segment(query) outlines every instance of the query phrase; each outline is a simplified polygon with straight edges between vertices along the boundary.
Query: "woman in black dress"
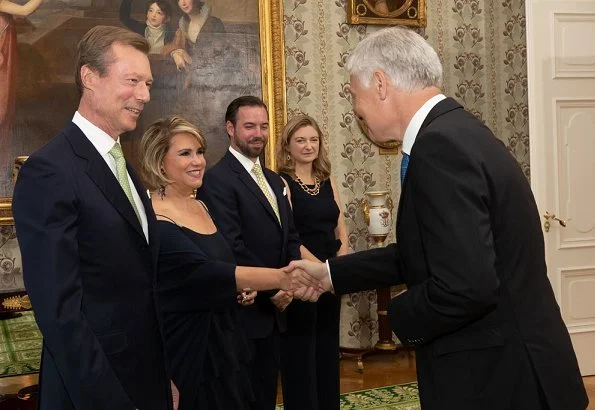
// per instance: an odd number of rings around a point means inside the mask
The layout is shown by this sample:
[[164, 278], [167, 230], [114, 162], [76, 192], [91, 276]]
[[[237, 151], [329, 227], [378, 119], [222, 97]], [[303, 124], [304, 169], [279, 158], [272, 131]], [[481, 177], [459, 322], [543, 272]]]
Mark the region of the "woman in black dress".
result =
[[[330, 164], [322, 139], [320, 128], [314, 119], [305, 115], [293, 117], [285, 126], [277, 154], [277, 162], [280, 173], [287, 185], [292, 205], [295, 225], [303, 245], [302, 257], [306, 258], [309, 252], [321, 261], [349, 252], [346, 227], [340, 212], [341, 205], [335, 183], [330, 174]], [[340, 299], [330, 293], [323, 293], [316, 304], [294, 300], [287, 308], [288, 329], [283, 338], [282, 359], [298, 370], [287, 376], [297, 378], [283, 384], [291, 386], [283, 392], [284, 397], [291, 397], [290, 402], [298, 404], [300, 409], [327, 410], [339, 410], [339, 315]]]
[[166, 350], [171, 367], [172, 378], [180, 393], [179, 410], [212, 410], [247, 409], [253, 395], [247, 369], [248, 352], [240, 323], [237, 319], [238, 304], [252, 304], [257, 292], [253, 290], [291, 289], [291, 278], [278, 269], [271, 269], [236, 266], [233, 255], [222, 235], [218, 231], [204, 204], [194, 199], [194, 192], [201, 186], [206, 164], [204, 157], [205, 140], [196, 127], [181, 117], [172, 116], [153, 123], [143, 135], [141, 142], [142, 168], [146, 183], [153, 189], [151, 199], [158, 221], [156, 234], [160, 244], [157, 285], [160, 305], [162, 309]]

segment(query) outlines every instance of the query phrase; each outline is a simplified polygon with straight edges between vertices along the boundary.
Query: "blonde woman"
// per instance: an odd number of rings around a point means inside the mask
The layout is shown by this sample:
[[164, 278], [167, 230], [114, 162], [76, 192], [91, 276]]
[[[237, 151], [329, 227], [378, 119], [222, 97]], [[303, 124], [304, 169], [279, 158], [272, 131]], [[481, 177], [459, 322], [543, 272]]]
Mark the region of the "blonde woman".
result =
[[249, 357], [245, 336], [237, 316], [239, 306], [252, 304], [256, 295], [254, 290], [283, 289], [289, 290], [291, 280], [279, 269], [236, 266], [232, 251], [212, 220], [209, 211], [203, 203], [194, 199], [194, 192], [201, 187], [206, 164], [205, 158], [206, 142], [197, 127], [179, 116], [172, 116], [156, 121], [146, 130], [141, 139], [142, 170], [146, 182], [152, 190], [151, 199], [158, 221], [156, 234], [159, 241], [158, 276], [157, 284], [160, 304], [163, 315], [166, 350], [171, 364], [172, 377], [180, 392], [179, 410], [208, 409], [212, 410], [247, 409], [254, 397], [247, 368]]
[[[334, 181], [330, 174], [330, 163], [322, 139], [320, 128], [312, 117], [301, 115], [291, 119], [284, 128], [277, 154], [277, 162], [280, 173], [286, 184], [293, 211], [294, 221], [302, 243], [302, 258], [308, 258], [310, 252], [322, 261], [335, 256], [346, 254], [349, 248], [346, 227], [340, 211], [342, 207]], [[289, 397], [289, 402], [298, 404], [300, 408], [334, 410], [339, 408], [339, 299], [331, 293], [324, 293], [315, 304], [295, 300], [287, 308], [288, 330], [283, 336], [283, 360], [296, 361], [289, 365], [299, 370], [290, 374], [297, 380], [289, 380], [283, 395]]]

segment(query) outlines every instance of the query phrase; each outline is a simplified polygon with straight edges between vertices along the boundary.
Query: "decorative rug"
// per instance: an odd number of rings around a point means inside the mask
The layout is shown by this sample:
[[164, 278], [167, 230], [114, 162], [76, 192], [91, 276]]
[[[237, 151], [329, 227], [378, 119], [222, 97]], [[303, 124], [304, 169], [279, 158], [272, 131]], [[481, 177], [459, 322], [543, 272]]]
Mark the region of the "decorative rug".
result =
[[40, 367], [40, 362], [42, 343], [42, 338], [33, 315], [33, 311], [22, 312], [20, 317], [8, 319], [0, 320], [0, 377], [26, 374], [38, 372]]
[[[26, 311], [19, 317], [8, 319], [0, 320], [0, 377], [34, 373], [39, 371], [42, 342], [42, 338], [31, 311]], [[417, 381], [409, 383], [346, 393], [340, 396], [340, 410], [420, 410]], [[276, 410], [282, 410], [284, 406], [278, 405]]]
[[[340, 395], [340, 406], [341, 410], [421, 410], [418, 394], [418, 386], [416, 381], [410, 383], [402, 384], [352, 392]], [[283, 410], [283, 405], [277, 405], [276, 410]]]

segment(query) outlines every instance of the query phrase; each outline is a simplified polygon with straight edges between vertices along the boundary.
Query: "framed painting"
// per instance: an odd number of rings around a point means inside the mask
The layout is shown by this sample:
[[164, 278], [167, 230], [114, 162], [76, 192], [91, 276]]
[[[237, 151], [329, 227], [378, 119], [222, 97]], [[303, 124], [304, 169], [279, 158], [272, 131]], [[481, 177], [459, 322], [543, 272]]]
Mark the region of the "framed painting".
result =
[[[27, 18], [12, 16], [0, 10], [0, 174], [0, 198], [12, 195], [12, 172], [15, 158], [29, 155], [56, 135], [72, 117], [78, 106], [79, 98], [74, 82], [74, 57], [76, 45], [85, 32], [95, 25], [114, 25], [126, 27], [145, 36], [150, 41], [154, 40], [146, 22], [152, 22], [150, 13], [157, 7], [165, 17], [161, 22], [165, 34], [160, 43], [153, 42], [149, 56], [154, 79], [150, 102], [146, 105], [135, 130], [120, 136], [127, 159], [138, 169], [138, 143], [143, 130], [155, 120], [168, 114], [180, 114], [200, 127], [207, 140], [207, 166], [211, 166], [223, 156], [229, 144], [224, 122], [225, 108], [236, 97], [249, 94], [261, 96], [269, 107], [271, 134], [265, 157], [268, 166], [274, 167], [274, 145], [286, 118], [285, 99], [285, 74], [283, 32], [283, 0], [157, 0], [153, 1], [141, 0], [3, 0], [0, 5], [13, 1], [28, 4], [36, 3]], [[186, 40], [181, 43], [174, 41], [179, 35]], [[216, 28], [209, 33], [207, 27]]]
[[391, 25], [404, 25], [414, 27], [425, 27], [427, 23], [426, 16], [426, 7], [425, 0], [348, 0], [347, 5], [347, 21], [352, 24], [368, 24]]

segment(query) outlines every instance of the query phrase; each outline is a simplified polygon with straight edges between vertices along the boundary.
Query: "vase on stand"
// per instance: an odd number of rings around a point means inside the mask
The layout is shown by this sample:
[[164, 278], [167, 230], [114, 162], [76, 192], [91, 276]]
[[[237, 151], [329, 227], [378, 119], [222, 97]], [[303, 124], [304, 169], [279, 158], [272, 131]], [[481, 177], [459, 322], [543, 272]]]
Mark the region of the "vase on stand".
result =
[[[370, 191], [365, 194], [366, 198], [363, 204], [363, 212], [369, 235], [374, 241], [377, 248], [381, 247], [393, 227], [392, 214], [394, 207], [389, 191]], [[396, 350], [396, 345], [392, 338], [392, 332], [387, 311], [391, 296], [390, 293], [390, 288], [380, 288], [376, 290], [377, 296], [378, 331], [379, 335], [379, 339], [375, 346], [375, 349], [389, 351]]]

